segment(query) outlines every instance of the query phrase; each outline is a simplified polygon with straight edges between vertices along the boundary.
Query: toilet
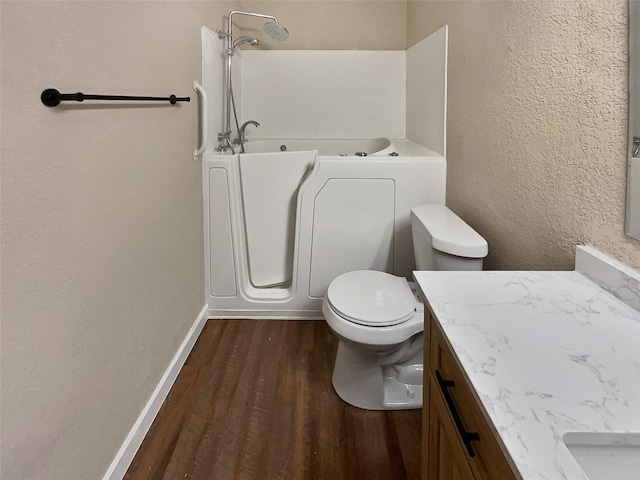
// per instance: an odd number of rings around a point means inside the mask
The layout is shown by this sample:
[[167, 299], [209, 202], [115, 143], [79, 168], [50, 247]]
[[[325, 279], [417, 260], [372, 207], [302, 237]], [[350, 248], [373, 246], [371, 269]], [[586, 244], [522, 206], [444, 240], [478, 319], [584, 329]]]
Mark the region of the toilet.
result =
[[[322, 305], [323, 314], [328, 324], [339, 340], [332, 378], [334, 388], [339, 397], [349, 404], [368, 410], [389, 410], [418, 408], [422, 407], [423, 381], [423, 348], [424, 306], [418, 297], [414, 286], [404, 278], [378, 271], [361, 270], [344, 273], [330, 283]], [[459, 271], [482, 270], [483, 258], [488, 254], [488, 244], [482, 237], [444, 205], [421, 205], [411, 209], [411, 225], [417, 270], [442, 270]]]

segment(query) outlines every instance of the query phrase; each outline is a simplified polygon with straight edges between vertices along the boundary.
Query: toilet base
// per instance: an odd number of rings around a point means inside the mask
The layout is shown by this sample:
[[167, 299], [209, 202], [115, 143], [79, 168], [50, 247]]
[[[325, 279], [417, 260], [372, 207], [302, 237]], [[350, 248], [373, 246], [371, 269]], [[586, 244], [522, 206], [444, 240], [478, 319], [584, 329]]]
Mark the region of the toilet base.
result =
[[376, 364], [371, 361], [371, 356], [355, 351], [341, 341], [338, 346], [332, 379], [334, 389], [340, 398], [351, 405], [368, 410], [386, 410], [417, 409], [422, 407], [423, 391], [423, 354], [422, 349], [410, 359], [402, 363], [389, 365]]

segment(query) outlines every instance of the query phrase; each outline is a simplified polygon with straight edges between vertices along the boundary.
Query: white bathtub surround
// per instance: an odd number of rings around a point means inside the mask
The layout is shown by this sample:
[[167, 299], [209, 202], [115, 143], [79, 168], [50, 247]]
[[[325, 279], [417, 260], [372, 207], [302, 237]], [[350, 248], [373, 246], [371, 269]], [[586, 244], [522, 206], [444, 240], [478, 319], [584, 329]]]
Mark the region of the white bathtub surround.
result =
[[[225, 83], [224, 74], [224, 64], [226, 57], [224, 50], [225, 42], [219, 39], [217, 33], [203, 26], [201, 30], [202, 56], [202, 84], [207, 94], [209, 107], [206, 113], [208, 130], [207, 134], [209, 149], [212, 150], [218, 145], [217, 134], [223, 130], [224, 106]], [[240, 72], [235, 72], [236, 76]]]
[[254, 119], [261, 123], [260, 131], [250, 132], [254, 137], [279, 138], [366, 138], [382, 136], [396, 138], [405, 138], [405, 67], [405, 51], [376, 51], [244, 50], [242, 61], [242, 103], [239, 114], [243, 121]]
[[[570, 272], [414, 272], [415, 278], [430, 308], [441, 325], [488, 418], [494, 425], [507, 451], [524, 480], [559, 478], [582, 480], [587, 479], [562, 440], [564, 434], [587, 432], [615, 433], [640, 432], [640, 312], [619, 300], [578, 271]], [[576, 268], [592, 274], [601, 254], [589, 248], [580, 248]], [[630, 276], [627, 285], [640, 280], [640, 273], [623, 267], [621, 275]]]
[[[446, 147], [447, 43], [448, 31], [446, 26], [404, 51], [294, 50], [238, 50], [234, 59], [234, 88], [237, 110], [242, 122], [254, 119], [262, 124], [258, 130], [248, 132], [248, 138], [406, 138], [431, 149], [444, 156]], [[212, 31], [203, 28], [203, 76], [206, 89], [208, 84], [215, 90], [208, 95], [213, 98], [222, 98], [224, 61], [222, 43]], [[209, 112], [211, 125], [221, 125], [223, 110], [214, 106]]]
[[[224, 155], [210, 150], [203, 161], [205, 235], [206, 297], [211, 318], [322, 318], [321, 303], [330, 280], [347, 271], [372, 269], [409, 277], [414, 267], [409, 215], [410, 209], [419, 204], [444, 204], [446, 180], [445, 137], [447, 28], [443, 28], [407, 51], [374, 51], [244, 50], [234, 58], [234, 81], [236, 105], [242, 123], [252, 119], [261, 123], [260, 129], [249, 129], [245, 149], [248, 154]], [[208, 96], [222, 99], [224, 55], [216, 34], [203, 28], [203, 83], [216, 90]], [[211, 101], [209, 125], [220, 125], [224, 112]], [[363, 151], [368, 157], [355, 156]]]
[[[426, 203], [445, 204], [446, 163], [443, 157], [430, 150], [408, 141], [383, 141], [372, 139], [364, 143], [389, 147], [368, 157], [328, 155], [314, 157], [314, 152], [289, 152], [237, 155], [208, 154], [202, 163], [205, 195], [206, 294], [210, 318], [322, 318], [321, 305], [328, 284], [337, 276], [351, 270], [380, 270], [408, 277], [414, 267], [409, 212], [413, 206]], [[363, 142], [358, 140], [350, 145], [334, 140], [326, 142], [315, 140], [320, 151], [340, 146], [350, 151], [362, 148]], [[261, 248], [260, 237], [271, 238], [271, 248]], [[275, 145], [286, 144], [290, 139], [275, 140]], [[284, 283], [271, 288], [260, 288], [280, 281]], [[314, 165], [313, 170], [304, 178], [309, 165]], [[274, 235], [267, 230], [277, 224]], [[280, 166], [290, 163], [283, 172]], [[256, 172], [247, 171], [255, 166]]]
[[448, 27], [446, 25], [408, 49], [406, 53], [406, 138], [421, 145], [427, 145], [441, 155], [446, 155], [446, 130]]

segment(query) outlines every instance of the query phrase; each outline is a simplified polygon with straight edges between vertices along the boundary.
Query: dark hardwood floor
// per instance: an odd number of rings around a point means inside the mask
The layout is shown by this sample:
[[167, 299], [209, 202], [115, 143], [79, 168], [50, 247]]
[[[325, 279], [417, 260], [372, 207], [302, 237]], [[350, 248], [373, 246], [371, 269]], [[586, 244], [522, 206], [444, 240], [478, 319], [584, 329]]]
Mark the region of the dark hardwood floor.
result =
[[331, 376], [337, 341], [324, 321], [210, 320], [205, 327], [127, 473], [124, 479], [206, 479], [225, 480], [260, 479], [395, 480], [420, 478], [421, 410], [379, 412], [366, 411], [348, 405], [338, 398], [331, 385]]

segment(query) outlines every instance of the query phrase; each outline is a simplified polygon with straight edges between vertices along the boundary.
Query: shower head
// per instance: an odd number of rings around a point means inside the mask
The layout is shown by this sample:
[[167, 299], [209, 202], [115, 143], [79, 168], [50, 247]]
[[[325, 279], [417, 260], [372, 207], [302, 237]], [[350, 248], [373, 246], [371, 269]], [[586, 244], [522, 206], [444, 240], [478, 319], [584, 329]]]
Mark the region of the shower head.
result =
[[265, 33], [271, 38], [278, 41], [284, 41], [288, 39], [289, 34], [286, 28], [276, 21], [272, 21], [274, 22], [269, 22], [265, 23], [263, 28]]

